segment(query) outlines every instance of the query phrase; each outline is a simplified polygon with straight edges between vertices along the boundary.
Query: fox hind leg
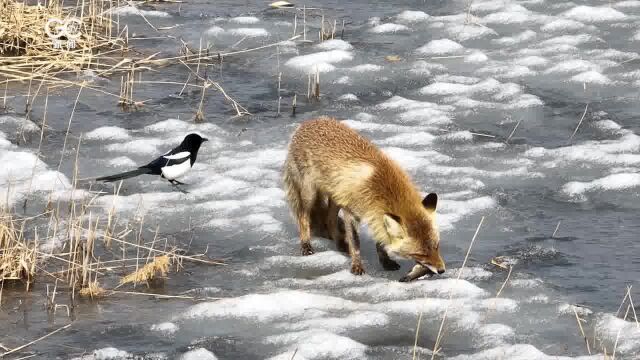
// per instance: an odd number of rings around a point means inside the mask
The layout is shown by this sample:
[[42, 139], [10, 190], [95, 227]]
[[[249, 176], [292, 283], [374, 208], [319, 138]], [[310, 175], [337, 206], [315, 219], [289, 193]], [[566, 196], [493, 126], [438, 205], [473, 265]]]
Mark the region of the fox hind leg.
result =
[[297, 171], [293, 167], [287, 160], [284, 177], [285, 189], [286, 196], [294, 216], [297, 220], [300, 238], [301, 252], [303, 256], [314, 254], [314, 250], [311, 244], [311, 210], [315, 200], [316, 195], [312, 188], [301, 179]]

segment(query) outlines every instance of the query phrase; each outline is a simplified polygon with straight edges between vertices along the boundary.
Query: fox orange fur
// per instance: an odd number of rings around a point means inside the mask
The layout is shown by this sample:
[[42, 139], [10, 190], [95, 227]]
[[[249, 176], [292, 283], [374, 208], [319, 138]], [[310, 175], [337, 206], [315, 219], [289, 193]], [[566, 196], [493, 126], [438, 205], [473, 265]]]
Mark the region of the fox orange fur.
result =
[[[417, 264], [412, 273], [443, 273], [446, 265], [439, 252], [439, 232], [436, 221], [437, 194], [430, 193], [423, 199], [408, 175], [400, 166], [368, 140], [349, 127], [333, 118], [322, 117], [303, 122], [292, 135], [284, 168], [283, 178], [287, 200], [298, 225], [302, 255], [314, 254], [310, 241], [313, 222], [311, 215], [326, 201], [326, 226], [329, 237], [337, 242], [338, 247], [347, 248], [352, 259], [351, 273], [362, 274], [364, 270], [360, 256], [360, 247], [358, 233], [358, 222], [363, 221], [367, 224], [375, 240], [379, 260], [385, 270], [397, 270], [400, 266], [389, 255], [416, 260]], [[340, 232], [338, 226], [340, 208], [343, 212], [344, 236]]]

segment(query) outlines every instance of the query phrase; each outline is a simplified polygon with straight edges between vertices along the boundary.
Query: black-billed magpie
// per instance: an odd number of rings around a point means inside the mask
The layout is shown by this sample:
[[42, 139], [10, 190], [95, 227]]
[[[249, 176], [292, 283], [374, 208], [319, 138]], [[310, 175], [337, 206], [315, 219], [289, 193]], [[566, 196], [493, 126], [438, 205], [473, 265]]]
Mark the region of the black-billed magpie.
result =
[[167, 179], [172, 185], [186, 185], [176, 180], [188, 172], [196, 161], [198, 151], [202, 143], [209, 140], [193, 133], [186, 136], [179, 146], [171, 150], [149, 163], [134, 170], [118, 174], [96, 178], [96, 181], [100, 181], [111, 182], [129, 178], [144, 174], [157, 175]]

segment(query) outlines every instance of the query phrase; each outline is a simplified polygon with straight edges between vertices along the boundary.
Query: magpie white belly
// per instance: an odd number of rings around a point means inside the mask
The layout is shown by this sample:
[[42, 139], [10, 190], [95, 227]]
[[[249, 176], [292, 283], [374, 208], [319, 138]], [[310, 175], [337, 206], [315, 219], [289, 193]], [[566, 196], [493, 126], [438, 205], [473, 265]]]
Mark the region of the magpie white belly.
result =
[[181, 177], [189, 171], [191, 167], [190, 161], [187, 160], [182, 163], [174, 165], [162, 167], [161, 170], [164, 177], [168, 180], [173, 180]]

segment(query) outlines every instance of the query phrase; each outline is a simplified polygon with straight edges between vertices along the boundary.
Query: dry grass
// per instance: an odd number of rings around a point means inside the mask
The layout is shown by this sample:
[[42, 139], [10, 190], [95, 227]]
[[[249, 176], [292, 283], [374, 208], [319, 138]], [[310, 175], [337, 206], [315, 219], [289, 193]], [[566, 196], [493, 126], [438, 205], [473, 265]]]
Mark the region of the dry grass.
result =
[[[76, 7], [63, 7], [62, 2], [55, 0], [46, 2], [45, 5], [28, 5], [23, 2], [17, 2], [13, 0], [0, 0], [0, 38], [2, 42], [0, 46], [0, 52], [7, 54], [35, 56], [59, 56], [64, 54], [53, 50], [53, 43], [47, 34], [45, 28], [50, 19], [65, 19], [69, 17], [76, 17], [81, 20], [80, 36], [76, 40], [76, 46], [79, 51], [65, 54], [72, 57], [77, 56], [84, 50], [108, 44], [114, 39], [111, 35], [112, 20], [110, 15], [104, 15], [105, 6], [111, 7], [110, 2], [91, 0], [82, 7], [79, 15]], [[52, 23], [50, 27], [52, 33], [57, 34]]]
[[[3, 56], [0, 62], [0, 69], [5, 77], [18, 81], [31, 79], [34, 74], [53, 74], [62, 72], [82, 70], [94, 64], [97, 52], [105, 49], [122, 48], [124, 44], [123, 39], [112, 32], [113, 23], [109, 10], [112, 6], [110, 1], [91, 0], [78, 6], [63, 6], [60, 0], [49, 1], [44, 4], [30, 5], [13, 0], [0, 0], [0, 52]], [[60, 37], [62, 48], [56, 49], [52, 38], [46, 33], [45, 28], [51, 19], [66, 19], [72, 17], [79, 20], [79, 27], [75, 41], [75, 46], [68, 46], [68, 38], [64, 36]], [[58, 34], [57, 23], [49, 23], [50, 34]]]
[[166, 277], [171, 265], [171, 260], [168, 255], [163, 255], [154, 258], [154, 260], [148, 263], [141, 268], [126, 276], [121, 279], [120, 284], [126, 284], [131, 283], [135, 284], [142, 283], [149, 283], [156, 279]]
[[101, 298], [105, 296], [106, 296], [107, 290], [101, 287], [97, 281], [93, 281], [88, 284], [89, 285], [85, 287], [81, 289], [80, 288], [79, 295], [82, 297], [88, 297], [92, 299]]
[[4, 208], [0, 208], [0, 282], [14, 281], [15, 282], [24, 282], [28, 291], [36, 273], [36, 263], [37, 259], [36, 242], [28, 240], [24, 238], [24, 229], [25, 221], [21, 223], [17, 220], [8, 212]]
[[[267, 48], [277, 45], [264, 45], [257, 48], [209, 55], [209, 51], [193, 51], [186, 43], [180, 42], [180, 55], [159, 58], [157, 53], [147, 54], [140, 50], [130, 48], [128, 26], [121, 26], [112, 16], [117, 3], [109, 0], [87, 0], [72, 6], [63, 6], [62, 0], [50, 0], [44, 5], [29, 5], [13, 0], [0, 0], [0, 86], [5, 89], [18, 84], [29, 84], [26, 108], [28, 112], [39, 91], [31, 92], [31, 84], [35, 81], [48, 90], [65, 89], [72, 87], [82, 87], [96, 92], [101, 96], [110, 96], [124, 111], [137, 110], [145, 103], [134, 98], [134, 85], [154, 83], [141, 81], [141, 74], [146, 71], [153, 71], [169, 65], [182, 65], [196, 81], [203, 81], [205, 85], [183, 84], [204, 89], [213, 85], [232, 106], [238, 117], [250, 114], [246, 109], [224, 91], [219, 84], [201, 75], [199, 69], [191, 69], [193, 64], [221, 62], [224, 57]], [[45, 26], [51, 18], [61, 19], [72, 18], [80, 19], [81, 27], [73, 48], [69, 47], [65, 37], [61, 37], [62, 48], [54, 48], [54, 42], [45, 31]], [[89, 69], [96, 77], [120, 77], [121, 87], [119, 94], [110, 92], [96, 85], [72, 80], [73, 76]], [[140, 15], [162, 37], [175, 40], [173, 36], [163, 34], [144, 17]], [[196, 120], [204, 119], [201, 104]], [[2, 104], [6, 109], [6, 96]]]
[[[111, 209], [105, 216], [96, 216], [89, 210], [94, 199], [70, 203], [64, 213], [59, 203], [43, 214], [21, 219], [4, 208], [0, 208], [0, 305], [2, 300], [2, 291], [7, 283], [24, 284], [25, 290], [34, 290], [33, 283], [37, 280], [48, 285], [38, 287], [43, 293], [46, 287], [47, 310], [55, 312], [59, 307], [73, 307], [75, 296], [98, 299], [114, 293], [108, 286], [103, 287], [101, 283], [118, 287], [128, 284], [149, 283], [166, 278], [170, 270], [179, 271], [184, 261], [190, 261], [212, 265], [224, 264], [219, 261], [203, 259], [202, 254], [189, 256], [177, 253], [182, 251], [176, 245], [170, 246], [167, 239], [158, 237], [157, 231], [151, 241], [144, 241], [144, 223], [118, 218], [115, 209]], [[56, 303], [60, 292], [67, 292], [71, 300], [70, 305]], [[40, 245], [54, 241], [63, 244], [45, 252]], [[38, 230], [46, 226], [42, 236], [38, 237]], [[137, 269], [122, 278], [131, 268]], [[53, 284], [51, 292], [48, 281]]]

